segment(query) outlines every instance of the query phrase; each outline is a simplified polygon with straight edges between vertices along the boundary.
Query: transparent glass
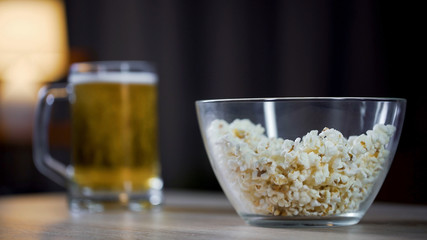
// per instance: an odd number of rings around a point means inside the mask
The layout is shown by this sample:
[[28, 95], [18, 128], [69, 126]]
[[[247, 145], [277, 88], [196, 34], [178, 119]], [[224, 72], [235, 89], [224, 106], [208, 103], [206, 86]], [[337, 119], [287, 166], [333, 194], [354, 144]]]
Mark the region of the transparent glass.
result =
[[[139, 211], [157, 206], [162, 203], [162, 189], [163, 185], [160, 173], [160, 166], [158, 148], [157, 109], [157, 75], [151, 63], [140, 61], [106, 61], [102, 62], [94, 62], [76, 63], [71, 66], [67, 84], [62, 86], [52, 85], [40, 89], [34, 133], [34, 160], [37, 167], [41, 172], [59, 184], [67, 188], [69, 208], [73, 212], [100, 212], [111, 209], [121, 209], [125, 208], [134, 211]], [[49, 151], [48, 134], [50, 118], [50, 112], [55, 102], [61, 99], [68, 100], [71, 112], [71, 121], [72, 149], [71, 164], [67, 166], [50, 155]]]
[[388, 98], [266, 98], [264, 99], [225, 99], [196, 101], [197, 116], [205, 147], [212, 167], [223, 190], [236, 211], [248, 224], [260, 226], [276, 227], [299, 226], [344, 226], [358, 223], [374, 200], [386, 176], [397, 148], [403, 125], [406, 105], [406, 99]]

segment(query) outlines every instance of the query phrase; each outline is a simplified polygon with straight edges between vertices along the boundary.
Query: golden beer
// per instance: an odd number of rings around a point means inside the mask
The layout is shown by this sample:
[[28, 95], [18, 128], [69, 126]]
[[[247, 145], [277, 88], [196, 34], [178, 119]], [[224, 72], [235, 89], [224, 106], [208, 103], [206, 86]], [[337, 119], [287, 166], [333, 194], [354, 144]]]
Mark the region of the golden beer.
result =
[[157, 107], [157, 89], [156, 84], [132, 82], [127, 83], [110, 81], [106, 82], [98, 81], [87, 81], [73, 84], [73, 94], [71, 98], [72, 124], [73, 133], [72, 138], [73, 152], [74, 181], [81, 187], [97, 191], [111, 191], [142, 192], [148, 190], [159, 176], [160, 169], [158, 152]]

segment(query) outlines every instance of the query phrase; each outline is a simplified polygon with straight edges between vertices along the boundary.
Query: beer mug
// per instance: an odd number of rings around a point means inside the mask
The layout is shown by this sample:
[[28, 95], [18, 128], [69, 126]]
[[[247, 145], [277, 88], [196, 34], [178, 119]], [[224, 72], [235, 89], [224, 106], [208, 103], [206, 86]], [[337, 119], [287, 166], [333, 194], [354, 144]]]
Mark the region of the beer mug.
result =
[[[140, 61], [106, 61], [98, 62], [75, 63], [71, 67], [66, 85], [62, 87], [45, 87], [40, 90], [34, 128], [34, 161], [39, 171], [51, 179], [67, 188], [69, 209], [73, 212], [101, 212], [108, 209], [125, 208], [135, 211], [152, 208], [161, 204], [163, 183], [160, 176], [160, 168], [158, 148], [157, 95], [157, 75], [151, 63]], [[50, 118], [50, 112], [55, 101], [62, 98], [67, 98], [70, 106], [71, 130], [71, 163], [67, 166], [54, 158], [49, 154], [48, 133]]]

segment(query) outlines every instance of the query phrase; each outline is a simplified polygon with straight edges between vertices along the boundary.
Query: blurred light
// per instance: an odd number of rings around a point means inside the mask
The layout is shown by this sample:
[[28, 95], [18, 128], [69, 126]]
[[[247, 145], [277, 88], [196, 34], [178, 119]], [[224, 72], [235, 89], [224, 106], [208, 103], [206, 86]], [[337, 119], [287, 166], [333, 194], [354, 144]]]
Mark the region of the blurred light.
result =
[[16, 138], [23, 134], [31, 134], [33, 108], [37, 98], [37, 92], [43, 83], [56, 80], [64, 76], [68, 65], [68, 49], [65, 10], [63, 2], [59, 0], [0, 0], [0, 112], [0, 122], [3, 134], [11, 138]]

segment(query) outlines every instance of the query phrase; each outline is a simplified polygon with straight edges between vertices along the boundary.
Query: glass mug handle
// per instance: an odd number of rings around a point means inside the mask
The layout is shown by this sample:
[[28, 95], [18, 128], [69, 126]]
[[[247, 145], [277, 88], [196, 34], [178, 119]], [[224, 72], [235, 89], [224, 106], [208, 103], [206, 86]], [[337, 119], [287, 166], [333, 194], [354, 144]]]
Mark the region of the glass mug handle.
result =
[[61, 99], [68, 98], [67, 88], [63, 85], [59, 86], [51, 85], [53, 86], [46, 86], [40, 89], [38, 96], [38, 100], [36, 110], [33, 134], [33, 152], [34, 162], [38, 170], [43, 174], [60, 185], [65, 186], [70, 178], [65, 165], [52, 157], [49, 152], [48, 136], [48, 129], [52, 107], [56, 99]]

